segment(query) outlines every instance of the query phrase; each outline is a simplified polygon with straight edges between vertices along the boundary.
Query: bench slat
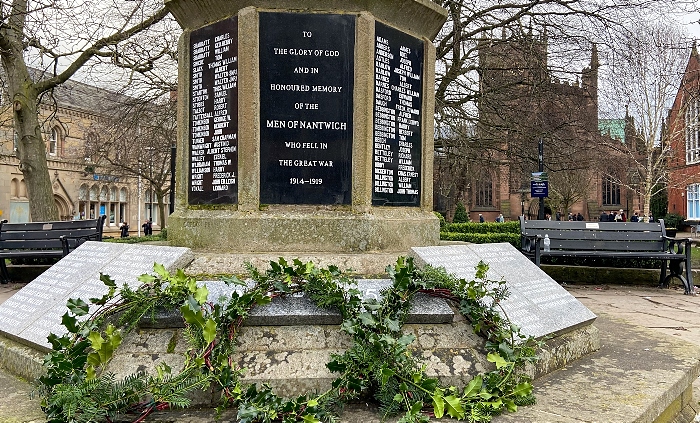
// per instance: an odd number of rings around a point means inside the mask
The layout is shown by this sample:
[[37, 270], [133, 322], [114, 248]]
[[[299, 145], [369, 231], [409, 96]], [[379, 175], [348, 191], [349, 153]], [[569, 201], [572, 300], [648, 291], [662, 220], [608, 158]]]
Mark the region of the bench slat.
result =
[[573, 231], [569, 230], [565, 231], [557, 230], [538, 230], [526, 229], [521, 233], [526, 236], [531, 236], [540, 235], [544, 237], [544, 233], [548, 235], [550, 239], [596, 241], [596, 240], [613, 241], [623, 240], [645, 242], [658, 242], [663, 240], [660, 232], [614, 232], [612, 231], [600, 232], [581, 230], [583, 231]]
[[82, 229], [68, 229], [45, 231], [47, 230], [29, 231], [17, 231], [7, 232], [0, 229], [0, 243], [17, 241], [30, 240], [53, 239], [58, 239], [62, 236], [72, 237], [85, 236], [96, 233], [95, 228], [89, 229], [88, 228]]
[[551, 250], [558, 250], [587, 251], [589, 250], [594, 251], [598, 250], [613, 251], [638, 251], [636, 252], [649, 251], [655, 252], [664, 251], [664, 244], [662, 241], [648, 242], [632, 242], [625, 240], [619, 240], [615, 241], [611, 240], [565, 240], [551, 239]]

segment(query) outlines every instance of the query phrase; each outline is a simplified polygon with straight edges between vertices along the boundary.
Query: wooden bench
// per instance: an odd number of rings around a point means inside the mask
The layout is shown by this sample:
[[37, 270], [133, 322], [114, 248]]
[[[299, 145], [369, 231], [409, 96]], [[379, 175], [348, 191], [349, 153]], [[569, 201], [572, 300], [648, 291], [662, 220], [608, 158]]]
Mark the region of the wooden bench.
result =
[[5, 283], [9, 282], [9, 274], [4, 260], [8, 259], [61, 258], [87, 240], [102, 241], [103, 227], [106, 217], [103, 215], [96, 219], [46, 222], [10, 223], [6, 220], [0, 221], [0, 282]]
[[[662, 264], [659, 287], [668, 287], [671, 279], [677, 276], [683, 283], [686, 294], [694, 295], [691, 267], [691, 240], [687, 238], [677, 238], [667, 237], [663, 220], [651, 223], [625, 222], [546, 221], [542, 220], [525, 220], [522, 215], [520, 219], [521, 233], [521, 251], [539, 266], [541, 262], [541, 257], [565, 257], [660, 260]], [[550, 251], [544, 251], [544, 240], [546, 234], [550, 240]], [[667, 275], [667, 268], [671, 273]]]

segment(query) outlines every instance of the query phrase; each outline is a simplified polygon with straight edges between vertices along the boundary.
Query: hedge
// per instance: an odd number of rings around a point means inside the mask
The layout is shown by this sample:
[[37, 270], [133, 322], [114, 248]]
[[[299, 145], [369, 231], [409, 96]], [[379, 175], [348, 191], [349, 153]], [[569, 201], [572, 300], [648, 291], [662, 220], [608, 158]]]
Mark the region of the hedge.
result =
[[439, 237], [443, 240], [454, 241], [464, 241], [478, 244], [506, 242], [510, 243], [516, 247], [520, 248], [520, 234], [506, 233], [502, 232], [494, 233], [472, 233], [450, 232], [441, 232]]
[[478, 223], [476, 222], [460, 223], [447, 223], [442, 230], [443, 232], [462, 233], [480, 234], [499, 233], [520, 234], [520, 225], [519, 221], [512, 221], [503, 223], [491, 222]]

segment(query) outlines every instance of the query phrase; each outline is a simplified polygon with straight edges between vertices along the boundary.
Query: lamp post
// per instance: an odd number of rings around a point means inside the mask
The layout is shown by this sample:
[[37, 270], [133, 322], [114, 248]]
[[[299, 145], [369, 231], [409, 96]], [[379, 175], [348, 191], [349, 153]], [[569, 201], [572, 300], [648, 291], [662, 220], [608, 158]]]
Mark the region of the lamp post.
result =
[[141, 162], [139, 159], [138, 164], [137, 187], [137, 236], [140, 237], [141, 235], [141, 214], [142, 192], [141, 167]]

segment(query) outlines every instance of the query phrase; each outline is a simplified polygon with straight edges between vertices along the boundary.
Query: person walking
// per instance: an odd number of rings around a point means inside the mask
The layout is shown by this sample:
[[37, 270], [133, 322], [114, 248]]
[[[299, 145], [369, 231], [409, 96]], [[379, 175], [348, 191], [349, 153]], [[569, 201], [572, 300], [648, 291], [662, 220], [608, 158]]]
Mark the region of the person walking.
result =
[[123, 222], [122, 226], [120, 228], [121, 237], [124, 238], [128, 237], [129, 235], [129, 226], [127, 222]]

